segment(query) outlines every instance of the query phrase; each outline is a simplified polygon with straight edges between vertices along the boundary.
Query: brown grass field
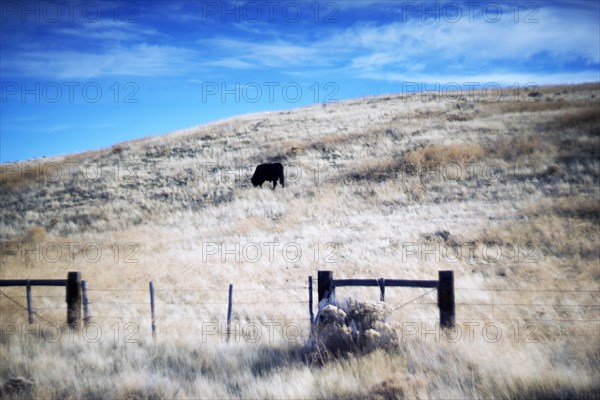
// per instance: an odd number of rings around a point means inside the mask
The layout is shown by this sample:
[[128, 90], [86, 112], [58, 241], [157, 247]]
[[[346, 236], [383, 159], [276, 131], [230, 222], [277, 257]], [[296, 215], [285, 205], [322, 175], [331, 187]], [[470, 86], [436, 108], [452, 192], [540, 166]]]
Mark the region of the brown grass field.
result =
[[[0, 279], [65, 279], [68, 271], [80, 271], [88, 286], [91, 323], [73, 332], [64, 326], [66, 310], [64, 287], [33, 287], [34, 324], [28, 324], [24, 287], [0, 287], [0, 397], [20, 399], [370, 398], [375, 399], [429, 398], [563, 399], [600, 397], [600, 84], [540, 87], [537, 94], [504, 91], [499, 97], [477, 92], [472, 99], [459, 94], [389, 95], [237, 117], [172, 133], [128, 142], [92, 152], [0, 165]], [[312, 336], [309, 319], [307, 279], [319, 270], [332, 270], [336, 278], [437, 279], [438, 270], [454, 269], [456, 292], [456, 329], [439, 330], [435, 289], [387, 288], [385, 304], [380, 304], [378, 288], [338, 288], [335, 304], [321, 314]], [[286, 169], [286, 188], [253, 188], [249, 179], [257, 163], [282, 162]], [[233, 284], [233, 331], [230, 343], [225, 343], [228, 285]], [[157, 333], [152, 339], [148, 283], [156, 285]]]

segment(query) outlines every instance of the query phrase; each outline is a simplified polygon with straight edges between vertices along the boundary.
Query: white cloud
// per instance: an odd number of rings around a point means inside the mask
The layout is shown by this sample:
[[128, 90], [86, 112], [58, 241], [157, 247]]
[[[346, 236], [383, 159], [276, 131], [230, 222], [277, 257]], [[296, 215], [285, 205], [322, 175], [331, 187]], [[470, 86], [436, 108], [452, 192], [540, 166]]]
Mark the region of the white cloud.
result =
[[386, 72], [367, 72], [359, 75], [361, 78], [390, 81], [399, 83], [425, 85], [424, 87], [429, 90], [435, 89], [436, 83], [442, 88], [446, 86], [451, 89], [454, 84], [457, 84], [466, 90], [467, 88], [482, 89], [485, 85], [489, 85], [492, 89], [496, 84], [504, 87], [518, 84], [520, 88], [532, 84], [540, 86], [554, 84], [563, 84], [595, 82], [600, 81], [600, 75], [599, 71], [589, 70], [588, 71], [557, 73], [497, 72], [491, 71], [487, 73], [483, 72], [476, 74], [445, 74], [443, 73], [417, 74]]
[[125, 23], [116, 23], [111, 20], [100, 20], [93, 23], [88, 22], [60, 28], [52, 31], [56, 34], [74, 37], [80, 40], [97, 40], [110, 42], [121, 41], [139, 41], [149, 37], [154, 37], [160, 35], [156, 29], [148, 28], [142, 28], [139, 24]]
[[494, 23], [478, 20], [471, 22], [466, 18], [456, 23], [423, 23], [419, 20], [402, 23], [394, 22], [383, 25], [360, 25], [352, 27], [330, 38], [322, 48], [345, 48], [344, 56], [350, 51], [349, 70], [360, 76], [386, 80], [390, 77], [407, 76], [419, 71], [440, 76], [447, 74], [456, 75], [463, 71], [465, 75], [484, 73], [497, 74], [508, 68], [516, 72], [522, 69], [538, 70], [543, 69], [561, 71], [563, 63], [576, 61], [591, 64], [600, 62], [600, 38], [598, 22], [584, 17], [575, 25], [571, 19], [558, 16], [554, 10], [540, 10], [538, 16], [539, 22], [534, 24], [516, 23], [510, 18]]
[[[600, 37], [597, 20], [588, 16], [589, 10], [566, 12], [562, 9], [541, 8], [535, 16], [537, 23], [524, 23], [525, 13], [516, 23], [512, 15], [505, 15], [498, 23], [491, 23], [482, 18], [469, 19], [466, 15], [456, 23], [428, 21], [424, 23], [419, 19], [381, 24], [359, 22], [316, 40], [309, 40], [307, 32], [303, 38], [291, 42], [275, 38], [258, 42], [221, 37], [203, 43], [208, 47], [216, 49], [218, 54], [228, 55], [217, 60], [220, 65], [230, 68], [279, 68], [290, 74], [303, 74], [310, 70], [327, 70], [331, 73], [344, 72], [348, 77], [357, 76], [372, 79], [396, 80], [398, 76], [434, 76], [481, 75], [502, 77], [525, 70], [542, 70], [555, 71], [556, 77], [563, 68], [562, 64], [576, 61], [591, 64], [600, 62]], [[369, 1], [355, 7], [369, 7]]]
[[59, 79], [96, 78], [106, 76], [138, 76], [177, 75], [187, 70], [193, 65], [196, 54], [191, 50], [175, 47], [150, 45], [142, 43], [128, 48], [120, 46], [105, 51], [101, 53], [94, 53], [74, 51], [34, 51], [21, 53], [17, 57], [9, 59], [2, 58], [2, 73], [8, 75], [15, 74], [34, 77], [50, 77]]
[[[256, 67], [284, 68], [296, 66], [305, 66], [311, 63], [323, 63], [327, 60], [327, 56], [321, 52], [319, 48], [308, 45], [294, 44], [281, 40], [277, 39], [260, 43], [244, 40], [225, 38], [217, 38], [212, 40], [205, 40], [201, 41], [202, 45], [215, 50], [218, 55], [227, 55], [222, 58], [217, 58], [217, 61], [228, 60], [229, 65], [233, 68], [246, 68], [252, 65]], [[231, 62], [236, 59], [237, 65]]]
[[235, 58], [223, 58], [213, 61], [205, 62], [202, 66], [209, 67], [213, 67], [235, 69], [250, 69], [255, 67], [255, 64], [248, 62]]
[[[514, 22], [512, 15], [505, 15], [498, 23], [490, 23], [481, 18], [470, 21], [465, 14], [457, 23], [428, 21], [424, 23], [417, 19], [382, 23], [364, 22], [358, 17], [353, 25], [328, 26], [327, 34], [305, 27], [287, 35], [281, 26], [273, 26], [259, 36], [255, 27], [233, 24], [235, 35], [227, 34], [180, 45], [153, 45], [145, 43], [159, 36], [164, 44], [169, 37], [151, 28], [101, 21], [81, 31], [81, 27], [63, 28], [55, 33], [75, 37], [81, 33], [83, 38], [98, 41], [100, 50], [20, 50], [10, 57], [3, 57], [1, 63], [3, 73], [33, 76], [50, 76], [64, 79], [75, 78], [92, 78], [115, 75], [136, 76], [158, 76], [183, 74], [189, 71], [224, 69], [231, 70], [271, 69], [292, 75], [316, 73], [343, 74], [347, 77], [361, 77], [371, 79], [396, 80], [401, 76], [474, 76], [478, 75], [503, 76], [528, 70], [563, 71], [565, 63], [576, 62], [584, 66], [600, 63], [600, 35], [596, 9], [581, 8], [582, 3], [576, 3], [580, 6], [572, 10], [567, 7], [542, 7], [536, 15], [539, 23], [532, 23]], [[361, 12], [358, 8], [373, 7], [373, 2], [365, 1], [343, 8]]]

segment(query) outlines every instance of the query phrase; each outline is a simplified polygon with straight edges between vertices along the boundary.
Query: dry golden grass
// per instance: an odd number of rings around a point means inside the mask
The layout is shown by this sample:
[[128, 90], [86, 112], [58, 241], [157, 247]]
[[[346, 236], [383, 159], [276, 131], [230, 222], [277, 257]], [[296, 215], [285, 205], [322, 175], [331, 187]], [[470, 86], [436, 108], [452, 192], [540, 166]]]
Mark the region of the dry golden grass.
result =
[[443, 164], [456, 164], [465, 165], [483, 159], [485, 152], [484, 148], [478, 144], [450, 144], [448, 145], [432, 145], [408, 151], [404, 156], [404, 162], [421, 166], [426, 169], [430, 169]]
[[488, 147], [488, 151], [496, 157], [509, 161], [514, 161], [526, 159], [531, 159], [535, 157], [551, 155], [555, 152], [554, 146], [539, 136], [531, 135], [495, 140]]
[[[558, 199], [553, 203], [550, 210], [546, 210], [549, 212], [565, 218], [575, 218], [591, 224], [597, 225], [600, 218], [600, 202], [588, 195], [576, 195]], [[540, 212], [546, 212], [543, 208]]]
[[41, 226], [36, 226], [30, 229], [29, 229], [24, 239], [24, 242], [35, 243], [43, 242], [46, 237], [46, 233], [47, 233], [45, 228]]
[[36, 167], [22, 168], [17, 169], [17, 164], [8, 164], [4, 165], [0, 165], [0, 184], [4, 188], [15, 188], [21, 185], [29, 184], [34, 182], [37, 175], [38, 170]]
[[581, 109], [570, 111], [562, 114], [557, 118], [556, 123], [558, 127], [563, 129], [580, 127], [583, 126], [589, 126], [597, 128], [600, 123], [600, 105], [597, 105]]
[[491, 103], [487, 105], [487, 106], [492, 108], [495, 112], [506, 113], [534, 113], [548, 111], [560, 110], [571, 107], [573, 106], [565, 101], [537, 101], [530, 100], [526, 101], [508, 102], [499, 104]]
[[[274, 346], [231, 345], [219, 344], [203, 349], [184, 344], [155, 344], [145, 343], [129, 346], [122, 345], [90, 344], [77, 339], [70, 343], [29, 343], [30, 353], [12, 342], [5, 356], [22, 363], [14, 366], [13, 373], [22, 374], [28, 372], [27, 359], [46, 369], [31, 386], [21, 384], [21, 393], [7, 393], [7, 398], [85, 398], [92, 397], [115, 398], [259, 398], [418, 398], [479, 397], [483, 393], [488, 397], [545, 399], [550, 398], [594, 398], [598, 393], [591, 376], [577, 375], [571, 370], [548, 361], [543, 351], [534, 345], [525, 356], [517, 356], [515, 345], [494, 346], [488, 345], [483, 353], [471, 353], [466, 346], [453, 346], [446, 343], [421, 343], [412, 339], [401, 345], [395, 354], [379, 350], [360, 357], [350, 357], [319, 365], [303, 360], [301, 348], [296, 345]], [[590, 368], [595, 362], [591, 359], [585, 359], [570, 368]], [[65, 353], [72, 353], [71, 365], [64, 364]], [[558, 353], [557, 360], [565, 355]]]
[[[33, 287], [34, 325], [28, 325], [24, 288], [2, 288], [0, 307], [0, 396], [12, 398], [553, 398], [597, 398], [600, 375], [598, 364], [599, 219], [597, 107], [598, 84], [537, 89], [543, 96], [518, 105], [512, 92], [496, 101], [452, 102], [389, 96], [234, 118], [162, 136], [142, 139], [85, 154], [49, 159], [43, 163], [73, 164], [74, 175], [37, 181], [3, 173], [13, 166], [1, 165], [0, 240], [19, 245], [28, 237], [27, 245], [0, 259], [0, 279], [65, 278], [68, 271], [79, 270], [88, 284], [93, 327], [71, 334], [65, 329], [57, 341], [48, 322], [62, 324], [65, 318], [64, 288]], [[320, 270], [332, 270], [335, 277], [434, 279], [443, 268], [455, 270], [457, 323], [463, 331], [459, 340], [449, 341], [433, 325], [438, 318], [435, 293], [420, 289], [386, 289], [386, 303], [394, 309], [385, 321], [399, 336], [395, 347], [330, 358], [315, 356], [306, 345], [309, 332], [306, 281]], [[283, 161], [287, 172], [285, 189], [254, 189], [248, 181], [256, 164], [267, 161]], [[223, 344], [228, 284], [234, 284], [233, 322], [238, 324], [231, 344]], [[339, 299], [378, 300], [377, 288], [338, 288]], [[156, 284], [157, 340], [150, 338], [148, 281]], [[242, 328], [257, 322], [263, 335], [256, 344], [244, 339]], [[300, 340], [291, 340], [280, 327], [294, 323], [303, 331]], [[89, 340], [95, 326], [103, 331], [99, 340]], [[499, 341], [488, 340], [494, 329], [503, 331]], [[30, 170], [32, 162], [15, 164], [22, 171]], [[272, 261], [267, 244], [274, 246]]]

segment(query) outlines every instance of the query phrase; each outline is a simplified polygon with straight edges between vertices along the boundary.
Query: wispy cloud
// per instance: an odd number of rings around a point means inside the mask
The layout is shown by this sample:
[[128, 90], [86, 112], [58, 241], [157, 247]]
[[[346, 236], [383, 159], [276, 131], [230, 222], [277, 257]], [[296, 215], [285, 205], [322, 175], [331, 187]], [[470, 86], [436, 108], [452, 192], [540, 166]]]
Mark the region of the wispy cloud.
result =
[[[331, 30], [322, 35], [288, 36], [283, 33], [248, 38], [216, 37], [202, 41], [203, 47], [212, 49], [217, 56], [211, 64], [233, 69], [276, 68], [290, 75], [304, 75], [314, 70], [342, 73], [349, 77], [386, 80], [415, 76], [457, 77], [461, 75], [482, 77], [534, 76], [542, 73], [548, 78], [569, 76], [568, 71], [577, 72], [579, 76], [590, 76], [590, 71], [597, 70], [600, 62], [600, 34], [594, 11], [579, 4], [580, 8], [571, 11], [560, 8], [541, 8], [535, 15], [536, 23], [524, 23], [525, 14], [516, 23], [512, 14], [494, 23], [481, 18], [470, 20], [467, 16], [454, 23], [437, 23], [431, 20], [423, 22], [420, 18], [384, 23], [358, 21], [352, 25]], [[367, 6], [368, 1], [353, 7]]]
[[361, 78], [386, 81], [394, 83], [404, 83], [410, 86], [410, 90], [414, 90], [414, 83], [419, 88], [430, 90], [440, 90], [451, 89], [457, 85], [464, 90], [473, 90], [484, 89], [486, 85], [489, 90], [493, 90], [495, 85], [506, 86], [518, 85], [520, 87], [536, 85], [565, 84], [591, 82], [596, 82], [600, 80], [600, 75], [598, 71], [589, 70], [585, 71], [556, 73], [549, 72], [539, 73], [524, 72], [520, 73], [508, 71], [487, 72], [468, 74], [421, 73], [383, 72], [369, 72], [361, 74]]
[[[100, 45], [105, 46], [119, 42], [133, 42], [145, 40], [151, 37], [162, 36], [158, 30], [153, 28], [146, 28], [139, 25], [141, 24], [125, 23], [116, 23], [110, 20], [100, 20], [93, 23], [79, 23], [53, 30], [53, 33], [57, 35], [70, 36], [75, 38], [79, 41], [86, 40], [97, 40]], [[64, 38], [60, 38], [63, 39], [58, 43], [64, 43]], [[93, 45], [92, 41], [89, 45]]]
[[[378, 68], [388, 68], [395, 69], [408, 63], [440, 71], [456, 69], [471, 71], [478, 69], [493, 69], [497, 64], [503, 68], [511, 63], [516, 67], [527, 61], [529, 66], [535, 66], [537, 57], [544, 57], [543, 62], [553, 61], [557, 63], [548, 67], [559, 67], [561, 63], [579, 59], [591, 64], [600, 62], [600, 38], [596, 34], [598, 29], [597, 24], [584, 23], [574, 26], [550, 13], [540, 16], [540, 22], [536, 24], [516, 24], [509, 21], [494, 24], [483, 21], [471, 22], [464, 20], [454, 24], [426, 24], [419, 22], [395, 23], [377, 26], [360, 26], [351, 28], [331, 40], [331, 46], [344, 45], [353, 49], [351, 66], [359, 72], [364, 69], [368, 71]], [[445, 68], [439, 67], [442, 62]]]
[[2, 58], [2, 73], [8, 76], [15, 75], [31, 77], [41, 77], [63, 79], [87, 79], [111, 76], [136, 76], [141, 77], [154, 76], [177, 75], [186, 71], [193, 65], [196, 55], [194, 51], [188, 49], [169, 46], [150, 45], [143, 43], [128, 48], [120, 46], [109, 49], [101, 53], [94, 53], [68, 50], [60, 51], [39, 51], [23, 52], [16, 58]]
[[[330, 25], [324, 30], [311, 30], [312, 25], [294, 25], [288, 34], [287, 25], [269, 25], [268, 29], [242, 23], [231, 23], [223, 33], [210, 32], [207, 38], [178, 40], [176, 30], [162, 32], [156, 25], [118, 24], [106, 19], [94, 24], [68, 26], [53, 30], [52, 36], [64, 45], [42, 49], [38, 46], [11, 49], [1, 58], [2, 75], [43, 76], [65, 79], [80, 78], [96, 78], [115, 75], [144, 77], [183, 75], [191, 71], [248, 70], [270, 70], [289, 75], [306, 75], [314, 71], [360, 78], [388, 80], [402, 76], [469, 76], [544, 73], [557, 76], [570, 70], [574, 72], [593, 71], [600, 63], [600, 37], [597, 6], [590, 7], [588, 2], [575, 2], [575, 8], [568, 8], [565, 3], [557, 2], [554, 7], [541, 7], [535, 15], [536, 23], [525, 23], [522, 15], [517, 23], [509, 14], [495, 24], [479, 17], [472, 21], [465, 15], [455, 23], [423, 21], [419, 18], [391, 18], [375, 22], [362, 17], [362, 10], [369, 10], [378, 2], [362, 1], [340, 7], [341, 12], [351, 13], [353, 20]], [[74, 46], [65, 45], [64, 37], [77, 42]], [[398, 6], [391, 10], [401, 14], [403, 8]], [[175, 3], [176, 7], [188, 7], [183, 3]], [[198, 34], [208, 33], [200, 28]]]
[[202, 40], [201, 43], [203, 47], [214, 49], [214, 53], [225, 56], [214, 61], [225, 60], [231, 61], [234, 60], [242, 64], [237, 65], [234, 63], [231, 64], [233, 68], [238, 67], [247, 68], [250, 64], [256, 67], [283, 68], [287, 68], [297, 66], [306, 66], [312, 64], [317, 64], [321, 65], [326, 64], [329, 57], [320, 50], [318, 46], [304, 45], [300, 43], [292, 43], [280, 39], [276, 39], [264, 41], [258, 43], [250, 40], [236, 39], [222, 37], [209, 40]]
[[[242, 70], [267, 68], [289, 74], [304, 74], [316, 68], [371, 79], [415, 74], [430, 75], [478, 75], [486, 72], [492, 74], [511, 69], [514, 74], [527, 69], [533, 72], [543, 69], [557, 73], [573, 63], [594, 68], [600, 63], [600, 36], [594, 10], [580, 2], [571, 10], [562, 6], [541, 8], [536, 15], [537, 23], [516, 22], [507, 16], [495, 24], [480, 18], [471, 21], [465, 16], [455, 23], [439, 23], [429, 20], [399, 18], [390, 22], [369, 22], [356, 15], [353, 23], [329, 26], [325, 32], [315, 32], [308, 28], [287, 34], [284, 26], [272, 26], [264, 33], [256, 27], [237, 23], [232, 23], [226, 33], [195, 41], [188, 41], [175, 46], [173, 38], [160, 34], [156, 27], [137, 24], [116, 24], [108, 19], [97, 23], [64, 27], [54, 31], [52, 35], [88, 40], [93, 50], [55, 47], [49, 49], [21, 50], [2, 58], [2, 74], [19, 74], [27, 76], [51, 76], [59, 78], [93, 78], [118, 75], [147, 77], [184, 74], [194, 68]], [[364, 0], [342, 10], [368, 9], [374, 2]], [[164, 36], [160, 44], [150, 44], [160, 35]], [[397, 14], [403, 11], [402, 7], [396, 7]]]
[[[400, 23], [378, 24], [366, 24], [354, 26], [330, 38], [327, 47], [334, 48], [342, 46], [350, 53], [347, 72], [363, 78], [386, 80], [402, 80], [416, 76], [434, 76], [438, 79], [445, 77], [472, 76], [496, 78], [510, 75], [531, 76], [543, 73], [548, 79], [569, 77], [569, 71], [577, 72], [579, 76], [593, 77], [593, 71], [597, 71], [600, 60], [600, 35], [597, 21], [592, 18], [567, 18], [553, 9], [541, 9], [538, 15], [538, 24], [514, 23], [510, 18], [498, 23], [463, 19], [455, 24], [424, 23], [419, 20]], [[573, 20], [579, 21], [575, 26]]]

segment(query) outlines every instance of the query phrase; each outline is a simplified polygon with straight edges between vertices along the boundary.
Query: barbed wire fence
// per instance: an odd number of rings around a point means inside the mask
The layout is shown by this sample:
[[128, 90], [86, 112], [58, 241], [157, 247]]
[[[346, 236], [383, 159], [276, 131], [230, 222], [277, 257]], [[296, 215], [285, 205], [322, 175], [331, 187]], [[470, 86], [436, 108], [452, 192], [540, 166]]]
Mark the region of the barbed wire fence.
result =
[[[312, 281], [307, 285], [268, 288], [264, 287], [236, 286], [232, 289], [233, 299], [228, 294], [230, 289], [183, 288], [171, 289], [155, 288], [154, 293], [157, 308], [156, 323], [158, 334], [167, 336], [193, 334], [202, 335], [206, 324], [210, 324], [211, 333], [229, 339], [230, 334], [240, 335], [239, 323], [249, 324], [284, 325], [294, 324], [302, 329], [310, 329], [313, 323]], [[595, 328], [600, 321], [600, 290], [563, 289], [481, 288], [455, 287], [456, 297], [457, 319], [462, 322], [470, 319], [479, 321], [574, 324], [591, 324]], [[86, 289], [89, 295], [87, 303], [89, 314], [85, 316], [87, 323], [136, 323], [139, 330], [145, 332], [151, 329], [151, 300], [148, 289], [97, 288], [92, 285]], [[67, 312], [63, 295], [48, 294], [44, 295], [29, 295], [33, 305], [31, 312], [36, 318], [46, 323], [57, 324], [65, 323], [59, 315]], [[430, 289], [400, 304], [390, 304], [393, 313], [403, 312], [410, 306], [421, 307], [432, 311], [438, 303], [430, 297], [437, 289]], [[28, 313], [27, 296], [0, 290], [0, 310], [3, 314], [11, 306]], [[530, 301], [511, 301], [511, 296], [521, 298], [531, 297]], [[433, 314], [420, 320], [437, 320], [437, 315]], [[476, 297], [475, 301], [465, 301], [461, 297]], [[469, 317], [469, 310], [474, 310], [474, 314]], [[35, 305], [40, 301], [44, 301], [42, 306]], [[183, 331], [182, 326], [192, 329]], [[200, 332], [193, 330], [198, 328], [201, 323]]]

